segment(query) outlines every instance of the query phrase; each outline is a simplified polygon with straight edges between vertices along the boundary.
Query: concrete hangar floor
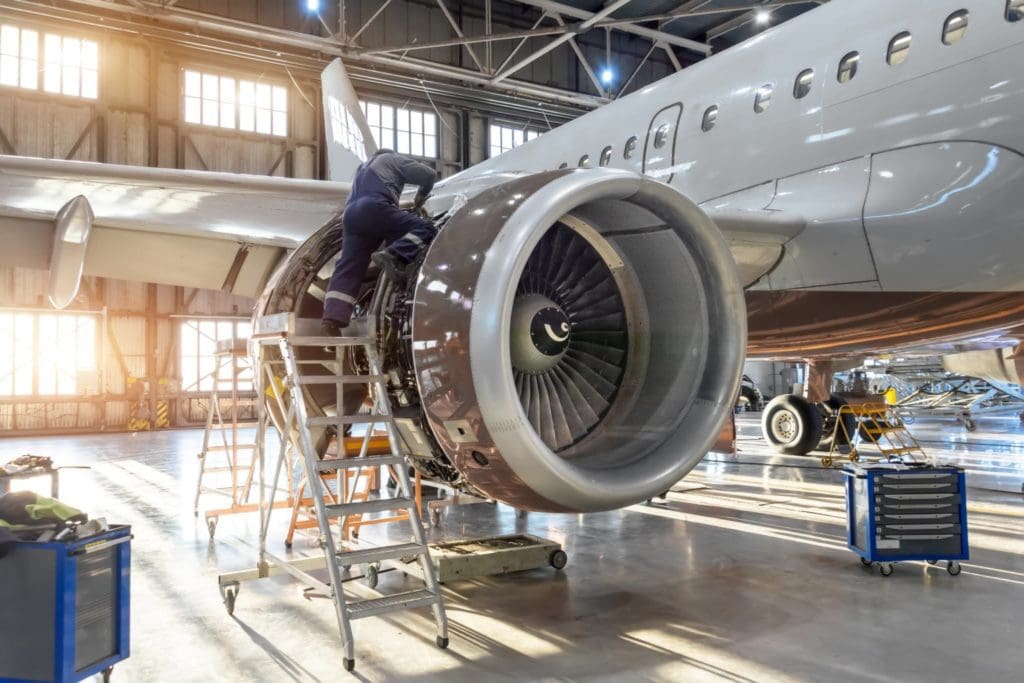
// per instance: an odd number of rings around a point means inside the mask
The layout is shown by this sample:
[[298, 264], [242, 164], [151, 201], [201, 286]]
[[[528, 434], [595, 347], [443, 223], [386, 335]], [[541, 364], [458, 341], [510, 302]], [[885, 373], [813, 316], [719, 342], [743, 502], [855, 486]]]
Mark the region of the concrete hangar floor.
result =
[[[570, 562], [562, 572], [546, 569], [444, 585], [452, 642], [449, 650], [436, 649], [429, 609], [355, 622], [356, 679], [419, 681], [566, 680], [604, 681], [1019, 681], [1024, 667], [1021, 631], [1024, 597], [1024, 431], [1017, 419], [984, 419], [970, 435], [953, 422], [918, 422], [914, 430], [929, 452], [968, 468], [971, 556], [959, 577], [920, 563], [901, 563], [890, 578], [863, 567], [845, 545], [843, 492], [839, 472], [814, 468], [816, 459], [772, 455], [759, 436], [756, 413], [739, 417], [739, 454], [731, 459], [711, 456], [673, 490], [665, 504], [639, 505], [615, 512], [579, 516], [532, 514], [520, 520], [509, 507], [480, 504], [449, 509], [431, 540], [526, 531], [564, 543]], [[258, 523], [253, 515], [223, 517], [214, 542], [191, 510], [202, 431], [167, 432], [3, 440], [3, 452], [13, 455], [29, 452], [92, 468], [62, 473], [63, 498], [95, 515], [133, 525], [132, 656], [114, 669], [120, 681], [345, 681], [335, 617], [328, 599], [304, 599], [299, 585], [283, 577], [243, 584], [233, 618], [227, 615], [215, 584], [218, 573], [253, 566]], [[294, 553], [312, 554], [316, 549], [308, 538], [296, 538]], [[381, 587], [409, 580], [393, 571], [380, 576]], [[404, 532], [379, 526], [364, 529], [363, 536]], [[283, 553], [284, 528], [271, 536], [274, 551]]]

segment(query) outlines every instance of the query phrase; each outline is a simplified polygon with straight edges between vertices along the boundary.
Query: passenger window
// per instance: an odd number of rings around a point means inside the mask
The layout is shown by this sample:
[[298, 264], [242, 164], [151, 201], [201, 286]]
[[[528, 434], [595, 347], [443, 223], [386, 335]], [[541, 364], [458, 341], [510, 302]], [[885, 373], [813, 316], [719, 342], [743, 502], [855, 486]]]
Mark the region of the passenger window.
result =
[[1017, 22], [1024, 19], [1024, 0], [1007, 0], [1007, 3], [1005, 17], [1008, 22]]
[[806, 96], [810, 92], [814, 76], [814, 69], [805, 69], [799, 73], [795, 81], [793, 94], [796, 99], [800, 99]]
[[582, 168], [586, 168], [590, 166], [590, 159], [589, 155], [584, 155], [579, 159], [578, 166]]
[[602, 151], [599, 161], [599, 165], [603, 167], [608, 166], [611, 160], [613, 149], [611, 146], [606, 146]]
[[668, 136], [671, 126], [667, 123], [663, 123], [656, 131], [654, 141], [654, 148], [659, 149], [663, 147], [668, 140]]
[[771, 105], [771, 101], [773, 90], [773, 84], [765, 84], [757, 90], [755, 97], [754, 109], [755, 113], [762, 113]]
[[860, 58], [860, 54], [856, 50], [845, 55], [840, 62], [837, 77], [838, 82], [845, 83], [853, 79], [856, 75]]
[[719, 107], [716, 105], [712, 105], [706, 109], [703, 118], [701, 127], [703, 132], [708, 132], [714, 128], [716, 124]]
[[890, 41], [887, 53], [887, 62], [891, 67], [902, 63], [908, 58], [911, 41], [911, 34], [908, 32], [901, 32]]
[[624, 148], [623, 155], [626, 160], [631, 159], [636, 148], [637, 140], [637, 136], [631, 136], [627, 141]]
[[968, 24], [968, 12], [965, 8], [952, 14], [946, 19], [943, 30], [942, 41], [945, 45], [952, 45], [960, 41], [964, 36], [966, 32]]

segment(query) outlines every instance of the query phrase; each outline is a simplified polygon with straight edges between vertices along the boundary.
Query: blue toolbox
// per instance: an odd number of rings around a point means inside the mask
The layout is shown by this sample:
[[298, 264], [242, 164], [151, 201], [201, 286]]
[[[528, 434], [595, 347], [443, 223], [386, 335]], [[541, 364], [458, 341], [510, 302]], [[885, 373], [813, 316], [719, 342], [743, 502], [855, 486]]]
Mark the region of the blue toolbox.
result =
[[968, 531], [965, 476], [964, 471], [959, 467], [893, 463], [857, 464], [844, 465], [846, 490], [848, 545], [866, 567], [878, 564], [883, 577], [893, 574], [895, 561], [924, 561], [932, 565], [945, 560], [948, 573], [957, 576], [961, 570], [959, 561], [969, 559]]
[[129, 656], [130, 526], [115, 526], [104, 532], [77, 540], [40, 542], [18, 541], [7, 555], [0, 559], [0, 681], [20, 683], [34, 682], [75, 682], [99, 674], [108, 681], [114, 664]]

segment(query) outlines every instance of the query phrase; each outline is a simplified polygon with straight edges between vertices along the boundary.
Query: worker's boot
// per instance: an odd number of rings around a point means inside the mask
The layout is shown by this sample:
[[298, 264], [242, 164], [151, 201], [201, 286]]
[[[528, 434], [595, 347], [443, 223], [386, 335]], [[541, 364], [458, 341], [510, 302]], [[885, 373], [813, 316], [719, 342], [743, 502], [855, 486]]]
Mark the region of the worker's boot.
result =
[[328, 337], [340, 337], [344, 335], [344, 331], [348, 326], [347, 324], [343, 324], [333, 320], [325, 319], [321, 323], [321, 335]]
[[405, 283], [406, 277], [404, 265], [392, 254], [386, 250], [381, 250], [373, 254], [371, 258], [372, 263], [379, 267], [384, 273], [386, 278], [396, 285], [401, 285]]

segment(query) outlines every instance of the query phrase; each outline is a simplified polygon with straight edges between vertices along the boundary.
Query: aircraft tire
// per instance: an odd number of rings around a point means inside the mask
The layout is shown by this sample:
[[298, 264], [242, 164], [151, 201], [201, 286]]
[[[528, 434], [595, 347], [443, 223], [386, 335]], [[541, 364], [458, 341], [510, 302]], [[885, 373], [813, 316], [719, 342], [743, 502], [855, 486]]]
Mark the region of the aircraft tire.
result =
[[822, 441], [822, 416], [818, 409], [803, 398], [792, 394], [783, 394], [776, 397], [769, 402], [762, 415], [762, 434], [776, 452], [792, 455], [807, 455]]

